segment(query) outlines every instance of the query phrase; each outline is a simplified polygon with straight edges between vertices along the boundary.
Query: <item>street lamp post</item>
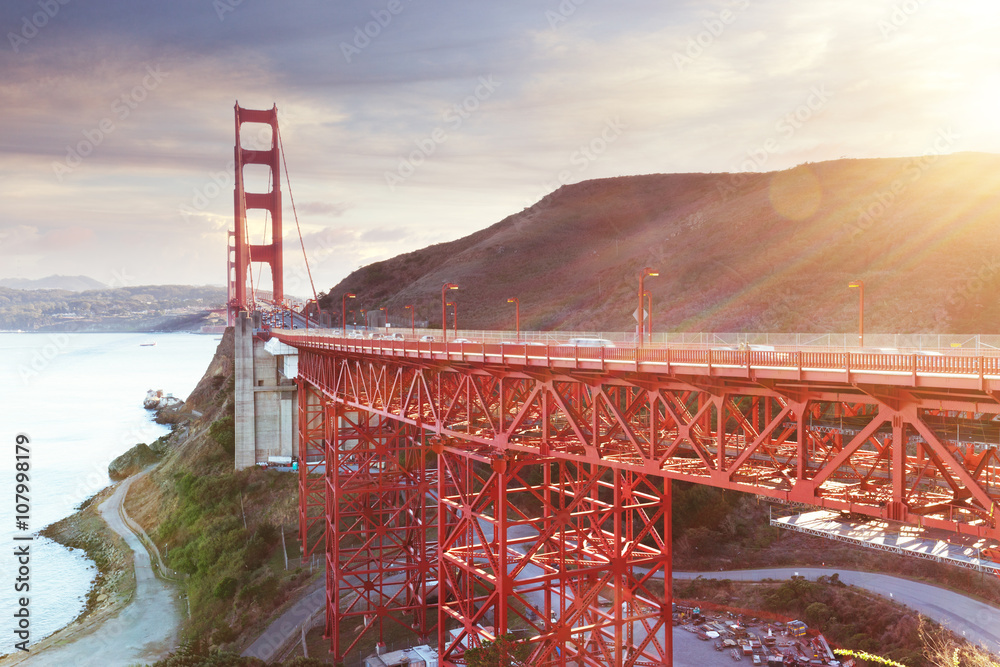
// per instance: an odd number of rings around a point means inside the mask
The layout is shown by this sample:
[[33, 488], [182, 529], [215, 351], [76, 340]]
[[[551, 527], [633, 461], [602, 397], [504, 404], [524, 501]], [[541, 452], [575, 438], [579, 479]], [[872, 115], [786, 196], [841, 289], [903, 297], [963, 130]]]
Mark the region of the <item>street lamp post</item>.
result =
[[363, 326], [366, 334], [369, 328], [368, 311], [365, 309], [359, 309], [362, 316]]
[[517, 341], [519, 342], [520, 338], [519, 311], [519, 301], [518, 297], [512, 297], [507, 299], [507, 303], [515, 303], [515, 316], [516, 331]]
[[854, 280], [849, 284], [849, 288], [859, 288], [860, 301], [859, 312], [859, 348], [864, 346], [863, 338], [864, 334], [864, 284], [863, 280]]
[[342, 316], [343, 332], [343, 336], [346, 337], [346, 299], [349, 298], [356, 299], [356, 295], [352, 293], [345, 293], [342, 298]]
[[384, 322], [385, 326], [384, 328], [388, 329], [388, 324], [389, 324], [388, 320], [387, 307], [380, 307], [379, 310], [383, 312], [384, 316]]
[[648, 306], [648, 315], [649, 319], [648, 334], [648, 343], [652, 346], [652, 308], [651, 291], [646, 290], [645, 293], [646, 299]]
[[411, 313], [411, 336], [415, 336], [415, 317], [413, 307], [412, 305], [406, 305], [403, 310], [409, 309]]
[[643, 343], [645, 320], [644, 311], [644, 279], [646, 276], [655, 277], [660, 274], [649, 267], [644, 267], [640, 275], [639, 290], [638, 294], [639, 300], [637, 318], [639, 322], [638, 335], [639, 345]]
[[445, 283], [442, 287], [442, 328], [443, 342], [447, 342], [447, 307], [446, 294], [447, 290], [457, 290], [459, 285], [452, 283]]
[[457, 302], [447, 302], [446, 306], [452, 307], [453, 317], [453, 331], [456, 339], [457, 337]]

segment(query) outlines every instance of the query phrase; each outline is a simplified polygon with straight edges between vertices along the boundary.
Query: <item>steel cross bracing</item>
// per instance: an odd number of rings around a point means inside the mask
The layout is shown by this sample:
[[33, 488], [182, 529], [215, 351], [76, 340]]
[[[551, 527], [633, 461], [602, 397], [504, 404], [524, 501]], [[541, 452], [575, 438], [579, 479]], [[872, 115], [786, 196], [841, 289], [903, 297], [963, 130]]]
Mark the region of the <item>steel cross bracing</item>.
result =
[[531, 653], [524, 661], [530, 665], [662, 665], [670, 663], [671, 649], [669, 592], [670, 552], [665, 536], [669, 534], [670, 500], [667, 482], [636, 473], [523, 454], [493, 460], [469, 452], [460, 440], [439, 439], [434, 446], [439, 466], [439, 575], [440, 584], [438, 640], [444, 664], [460, 663], [464, 650], [518, 627], [533, 640]]
[[[571, 654], [594, 664], [644, 664], [668, 646], [649, 619], [664, 617], [670, 591], [655, 594], [641, 572], [669, 569], [669, 525], [647, 530], [664, 518], [638, 498], [669, 502], [668, 479], [679, 479], [989, 538], [998, 539], [994, 507], [1000, 495], [997, 457], [1000, 369], [997, 358], [753, 351], [594, 349], [516, 345], [360, 342], [280, 331], [275, 335], [300, 350], [299, 380], [324, 393], [333, 407], [375, 418], [386, 433], [409, 429], [409, 439], [437, 453], [438, 559], [440, 634], [446, 664], [457, 664], [463, 648], [511, 628], [511, 617], [538, 618], [528, 630], [537, 646], [532, 664], [564, 664]], [[619, 616], [600, 615], [603, 590], [641, 599]], [[565, 515], [558, 510], [594, 491], [593, 502]], [[616, 534], [613, 516], [641, 515]], [[643, 488], [645, 493], [616, 500], [618, 488]], [[327, 468], [327, 489], [339, 485], [336, 468]], [[327, 535], [327, 552], [342, 548]], [[560, 603], [555, 621], [545, 613]], [[330, 616], [343, 614], [331, 599]], [[517, 533], [535, 525], [539, 535]], [[652, 552], [627, 551], [637, 543]], [[613, 580], [600, 582], [605, 569]]]
[[[367, 631], [376, 632], [381, 642], [388, 622], [400, 623], [426, 641], [430, 631], [427, 614], [429, 596], [433, 593], [437, 554], [430, 532], [437, 510], [432, 494], [436, 471], [426, 469], [429, 446], [423, 441], [427, 434], [386, 416], [334, 403], [329, 413], [325, 484], [327, 503], [326, 547], [328, 596], [339, 603], [336, 614], [328, 614], [328, 628], [332, 650], [338, 657], [348, 653]], [[340, 645], [340, 624], [355, 616], [362, 618], [362, 628], [345, 647]]]

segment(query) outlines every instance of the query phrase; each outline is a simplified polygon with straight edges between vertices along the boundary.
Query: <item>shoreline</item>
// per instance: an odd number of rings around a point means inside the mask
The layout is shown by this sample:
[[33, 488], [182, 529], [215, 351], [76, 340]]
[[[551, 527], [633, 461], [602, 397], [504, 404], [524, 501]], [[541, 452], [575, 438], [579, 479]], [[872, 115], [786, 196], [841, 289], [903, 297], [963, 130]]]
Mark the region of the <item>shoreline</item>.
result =
[[81, 504], [79, 508], [68, 516], [43, 528], [38, 534], [54, 541], [69, 549], [81, 549], [97, 568], [97, 573], [87, 593], [84, 609], [70, 622], [43, 638], [31, 644], [28, 653], [18, 652], [0, 656], [0, 666], [20, 664], [45, 649], [77, 639], [95, 629], [102, 623], [122, 611], [132, 599], [136, 588], [134, 565], [134, 555], [123, 539], [112, 530], [98, 512], [98, 506], [111, 496], [119, 484], [110, 484]]

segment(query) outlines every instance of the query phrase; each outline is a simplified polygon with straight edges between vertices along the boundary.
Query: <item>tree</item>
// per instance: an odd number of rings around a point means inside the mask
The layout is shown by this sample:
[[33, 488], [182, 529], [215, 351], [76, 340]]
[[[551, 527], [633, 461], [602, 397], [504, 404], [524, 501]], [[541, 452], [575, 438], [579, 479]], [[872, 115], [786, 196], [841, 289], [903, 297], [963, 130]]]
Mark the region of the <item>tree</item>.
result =
[[468, 667], [521, 667], [531, 652], [531, 646], [526, 642], [517, 640], [513, 634], [509, 633], [497, 637], [494, 642], [485, 642], [478, 648], [468, 649], [464, 654]]

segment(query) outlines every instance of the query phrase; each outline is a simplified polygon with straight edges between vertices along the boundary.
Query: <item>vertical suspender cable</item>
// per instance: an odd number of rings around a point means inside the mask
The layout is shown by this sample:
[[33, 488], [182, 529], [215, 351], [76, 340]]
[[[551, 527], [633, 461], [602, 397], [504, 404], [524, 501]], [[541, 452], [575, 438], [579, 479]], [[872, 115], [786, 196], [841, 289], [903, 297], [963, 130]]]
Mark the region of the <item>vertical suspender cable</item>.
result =
[[298, 219], [291, 187], [283, 145], [281, 141], [280, 128], [278, 131], [278, 141], [285, 172], [286, 182], [288, 186], [289, 198], [291, 203], [301, 245], [303, 256], [313, 295], [318, 307], [318, 299], [305, 248], [300, 225]]

